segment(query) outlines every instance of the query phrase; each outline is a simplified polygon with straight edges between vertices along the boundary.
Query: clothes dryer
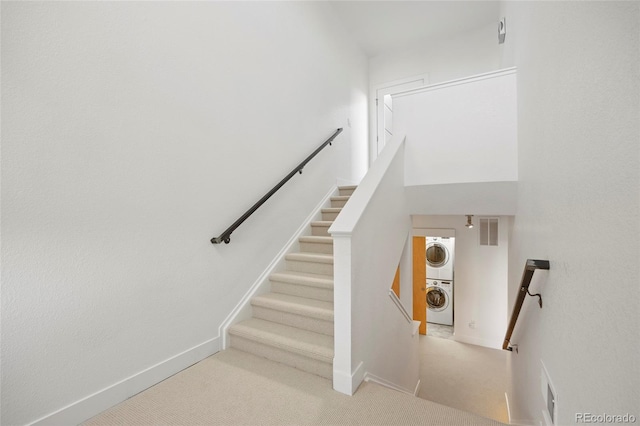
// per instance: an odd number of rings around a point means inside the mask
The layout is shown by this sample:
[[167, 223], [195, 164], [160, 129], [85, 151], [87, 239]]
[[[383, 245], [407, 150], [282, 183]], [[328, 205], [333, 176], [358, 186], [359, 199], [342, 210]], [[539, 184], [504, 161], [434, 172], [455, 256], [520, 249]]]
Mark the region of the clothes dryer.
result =
[[426, 277], [429, 279], [435, 279], [451, 281], [454, 279], [454, 260], [455, 238], [443, 237], [426, 237]]

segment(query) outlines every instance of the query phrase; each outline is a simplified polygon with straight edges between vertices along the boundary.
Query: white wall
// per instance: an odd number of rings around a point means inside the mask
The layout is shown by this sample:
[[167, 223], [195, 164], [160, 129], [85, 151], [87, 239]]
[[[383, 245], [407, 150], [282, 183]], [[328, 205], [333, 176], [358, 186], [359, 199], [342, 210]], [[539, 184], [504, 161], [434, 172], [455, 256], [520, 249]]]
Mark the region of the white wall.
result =
[[469, 213], [487, 215], [512, 215], [516, 214], [517, 196], [517, 181], [504, 182], [479, 182], [450, 184], [405, 186], [405, 192], [409, 214], [435, 215], [465, 215]]
[[[466, 217], [461, 215], [451, 216], [435, 216], [413, 215], [412, 219], [413, 223], [413, 235], [436, 235], [433, 229], [451, 229], [455, 231], [454, 296], [454, 324], [455, 340], [495, 348], [501, 348], [507, 326], [507, 288], [509, 237], [508, 216], [499, 216], [499, 237], [498, 246], [479, 246], [479, 217], [475, 216], [473, 219], [476, 226], [471, 229], [465, 227]], [[469, 323], [473, 323], [473, 329]]]
[[544, 308], [530, 310], [518, 340], [519, 352], [511, 354], [512, 382], [509, 397], [512, 419], [538, 424], [542, 419], [543, 402], [540, 389], [541, 363], [545, 364], [557, 392], [558, 424], [574, 424], [576, 413], [611, 414], [632, 414], [640, 419], [640, 365], [637, 360], [640, 349], [640, 298], [638, 287], [640, 280], [640, 146], [638, 120], [640, 113], [640, 5], [636, 2], [505, 2], [502, 14], [507, 17], [507, 33], [502, 66], [518, 66], [519, 177], [518, 206], [511, 245], [510, 286], [517, 286], [526, 258], [548, 259], [551, 263], [550, 272], [540, 275]]
[[372, 57], [369, 62], [369, 76], [371, 86], [423, 74], [428, 72], [430, 84], [437, 83], [495, 70], [499, 68], [500, 62], [500, 50], [497, 40], [496, 27], [497, 23], [492, 22], [480, 28], [451, 37], [419, 43], [397, 51]]
[[516, 79], [515, 70], [506, 70], [482, 75], [405, 92], [393, 97], [394, 107], [394, 130], [407, 137], [405, 179], [405, 185], [432, 185], [453, 183], [517, 181], [517, 136]]
[[[320, 3], [141, 2], [2, 3], [2, 424], [26, 424], [98, 392], [61, 423], [72, 423], [134, 393], [218, 349], [218, 326], [337, 178], [356, 180], [366, 167], [366, 123], [367, 59], [335, 23], [329, 7]], [[231, 245], [212, 246], [208, 240], [222, 231], [338, 127], [346, 131], [233, 235]], [[125, 390], [121, 382], [149, 368], [151, 377]], [[91, 405], [112, 384], [110, 400]], [[162, 370], [165, 361], [177, 355], [180, 362]]]
[[[474, 30], [462, 33], [457, 36], [417, 43], [400, 50], [370, 58], [369, 63], [369, 75], [370, 87], [373, 88], [381, 84], [427, 74], [429, 84], [434, 84], [500, 69], [500, 50], [497, 40], [496, 27], [497, 23], [491, 23]], [[376, 151], [375, 134], [375, 99], [370, 99], [370, 145], [371, 155], [375, 156]]]

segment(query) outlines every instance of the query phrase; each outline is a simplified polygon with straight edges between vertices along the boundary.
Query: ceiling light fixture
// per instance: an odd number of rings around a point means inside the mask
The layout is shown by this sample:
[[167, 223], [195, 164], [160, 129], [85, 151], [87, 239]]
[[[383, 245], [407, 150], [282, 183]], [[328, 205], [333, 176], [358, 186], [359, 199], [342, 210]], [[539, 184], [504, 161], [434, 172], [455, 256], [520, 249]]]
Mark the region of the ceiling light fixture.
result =
[[470, 229], [473, 228], [474, 224], [473, 226], [472, 219], [473, 215], [466, 215], [467, 219], [467, 222], [465, 226]]

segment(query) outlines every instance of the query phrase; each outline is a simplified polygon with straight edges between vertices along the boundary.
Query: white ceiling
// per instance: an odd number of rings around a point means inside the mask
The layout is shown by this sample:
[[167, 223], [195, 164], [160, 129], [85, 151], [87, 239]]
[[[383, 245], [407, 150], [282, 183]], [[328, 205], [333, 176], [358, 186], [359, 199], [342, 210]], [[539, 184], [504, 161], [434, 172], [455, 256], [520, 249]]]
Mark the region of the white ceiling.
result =
[[497, 27], [499, 8], [499, 1], [330, 1], [337, 15], [343, 22], [367, 55], [371, 57], [423, 41], [444, 38], [458, 33], [472, 30], [495, 22]]

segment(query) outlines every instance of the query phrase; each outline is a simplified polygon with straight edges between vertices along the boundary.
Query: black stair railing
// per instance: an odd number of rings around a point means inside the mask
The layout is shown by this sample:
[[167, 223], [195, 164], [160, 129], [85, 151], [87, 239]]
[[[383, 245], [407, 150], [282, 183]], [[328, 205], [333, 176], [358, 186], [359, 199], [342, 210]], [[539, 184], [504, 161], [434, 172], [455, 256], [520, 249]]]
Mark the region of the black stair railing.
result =
[[516, 325], [524, 301], [527, 295], [538, 297], [538, 303], [541, 309], [542, 307], [542, 298], [540, 294], [531, 294], [529, 291], [529, 287], [534, 273], [536, 269], [549, 270], [550, 268], [550, 264], [548, 260], [538, 260], [528, 259], [526, 263], [521, 281], [520, 288], [512, 313], [510, 321], [503, 344], [502, 349], [512, 351], [516, 345], [511, 344], [510, 340]]
[[219, 244], [223, 242], [227, 244], [229, 243], [231, 234], [249, 217], [289, 180], [297, 173], [301, 173], [306, 164], [312, 159], [323, 149], [328, 145], [332, 145], [333, 140], [343, 131], [343, 128], [338, 128], [329, 139], [328, 139], [294, 169], [259, 200], [238, 219], [221, 234], [217, 237], [211, 238], [211, 243], [215, 244]]

